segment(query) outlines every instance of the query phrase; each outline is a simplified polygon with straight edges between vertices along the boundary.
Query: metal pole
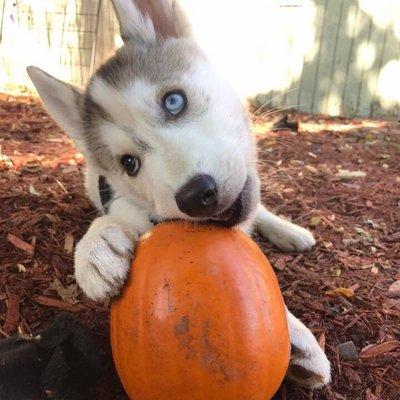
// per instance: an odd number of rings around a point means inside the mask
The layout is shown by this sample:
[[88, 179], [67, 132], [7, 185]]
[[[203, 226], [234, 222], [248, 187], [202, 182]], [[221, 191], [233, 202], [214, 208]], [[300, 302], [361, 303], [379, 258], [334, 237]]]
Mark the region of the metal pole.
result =
[[90, 74], [92, 74], [94, 70], [95, 61], [97, 46], [97, 39], [99, 24], [100, 19], [100, 15], [102, 0], [99, 0], [98, 4], [97, 13], [97, 18], [95, 32], [95, 36], [92, 49], [91, 61], [90, 68]]
[[1, 16], [0, 27], [0, 44], [2, 40], [3, 31], [3, 27], [4, 17], [6, 1], [8, 0], [3, 0], [2, 12]]

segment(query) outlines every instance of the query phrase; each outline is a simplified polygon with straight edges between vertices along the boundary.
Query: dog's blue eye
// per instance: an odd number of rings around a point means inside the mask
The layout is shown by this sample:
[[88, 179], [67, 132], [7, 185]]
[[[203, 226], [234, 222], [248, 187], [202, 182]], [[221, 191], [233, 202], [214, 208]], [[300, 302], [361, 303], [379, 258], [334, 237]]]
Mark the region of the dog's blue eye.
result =
[[186, 98], [185, 94], [181, 91], [172, 91], [165, 94], [162, 101], [163, 101], [163, 106], [167, 112], [175, 116], [179, 114], [183, 111], [186, 106], [187, 101]]

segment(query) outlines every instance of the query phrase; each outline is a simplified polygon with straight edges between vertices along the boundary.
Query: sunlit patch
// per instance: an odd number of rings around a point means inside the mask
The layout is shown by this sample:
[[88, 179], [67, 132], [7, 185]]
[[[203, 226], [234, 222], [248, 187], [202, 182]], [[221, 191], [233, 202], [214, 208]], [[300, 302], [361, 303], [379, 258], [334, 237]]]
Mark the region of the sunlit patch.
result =
[[390, 60], [382, 69], [379, 75], [377, 85], [377, 94], [381, 97], [382, 105], [384, 106], [388, 106], [390, 102], [400, 102], [400, 60]]
[[326, 111], [328, 115], [333, 116], [337, 116], [341, 114], [341, 110], [342, 102], [341, 98], [339, 94], [335, 92], [334, 92], [329, 95], [327, 100]]
[[[373, 120], [363, 119], [358, 120], [354, 119], [341, 123], [336, 120], [325, 119], [321, 121], [300, 122], [299, 126], [300, 132], [315, 133], [319, 133], [322, 131], [327, 131], [341, 133], [347, 133], [361, 128], [374, 129], [378, 129], [386, 126], [386, 122]], [[253, 127], [254, 134], [259, 138], [266, 136], [272, 137], [280, 134], [275, 131], [271, 131], [274, 120], [271, 121], [265, 121], [257, 123]]]
[[364, 19], [360, 18], [362, 14], [360, 13], [358, 7], [355, 5], [353, 5], [349, 7], [347, 15], [347, 19], [345, 27], [346, 31], [346, 35], [350, 38], [354, 38], [358, 36], [363, 28], [366, 22]]
[[387, 28], [391, 24], [399, 21], [400, 17], [400, 4], [399, 0], [359, 0], [359, 5], [360, 9], [371, 17], [373, 21], [378, 27], [383, 28]]
[[359, 69], [363, 69], [365, 70], [370, 68], [373, 64], [375, 60], [376, 56], [376, 51], [374, 45], [370, 43], [364, 42], [357, 47], [357, 65]]

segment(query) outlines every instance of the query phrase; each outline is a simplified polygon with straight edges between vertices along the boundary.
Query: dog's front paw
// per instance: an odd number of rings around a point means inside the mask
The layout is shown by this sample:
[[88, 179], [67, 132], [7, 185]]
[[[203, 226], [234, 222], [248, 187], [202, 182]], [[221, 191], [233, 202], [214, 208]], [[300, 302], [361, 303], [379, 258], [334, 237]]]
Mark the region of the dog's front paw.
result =
[[301, 350], [292, 346], [292, 357], [287, 374], [287, 378], [298, 385], [311, 388], [318, 388], [330, 383], [331, 377], [330, 364], [325, 354], [319, 345], [315, 344], [312, 348], [305, 350]]
[[93, 300], [100, 301], [119, 294], [121, 288], [127, 277], [130, 267], [133, 254], [134, 242], [138, 237], [117, 224], [108, 223], [101, 217], [94, 221], [88, 231], [78, 244], [75, 253], [75, 274], [77, 282], [87, 296]]
[[273, 226], [274, 227], [269, 226], [265, 229], [262, 229], [262, 225], [259, 229], [262, 235], [267, 238], [270, 242], [283, 251], [296, 252], [300, 252], [310, 250], [316, 243], [314, 236], [310, 231], [302, 227], [282, 219], [280, 223]]
[[287, 374], [288, 379], [301, 386], [316, 388], [320, 387], [330, 382], [331, 377], [330, 364], [323, 350], [310, 330], [287, 310], [288, 324], [290, 333], [292, 349], [290, 365]]

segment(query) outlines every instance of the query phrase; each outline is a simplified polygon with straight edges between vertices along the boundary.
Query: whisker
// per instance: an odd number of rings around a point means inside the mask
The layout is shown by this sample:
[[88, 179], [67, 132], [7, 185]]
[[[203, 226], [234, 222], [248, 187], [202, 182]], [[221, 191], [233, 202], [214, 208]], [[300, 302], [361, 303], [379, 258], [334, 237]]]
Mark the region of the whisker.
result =
[[271, 102], [280, 97], [285, 95], [286, 94], [300, 89], [298, 88], [293, 88], [284, 91], [273, 97], [264, 103], [253, 112], [254, 115], [256, 115], [258, 111], [259, 111], [267, 105], [271, 103]]
[[262, 114], [257, 116], [252, 122], [253, 124], [260, 120], [261, 118], [272, 115], [276, 113], [284, 110], [288, 110], [292, 109], [296, 107], [300, 107], [307, 106], [307, 104], [292, 104], [294, 105], [279, 106], [273, 109], [269, 110]]
[[[279, 144], [280, 145], [284, 146], [288, 149], [293, 150], [291, 151], [296, 152], [296, 150], [291, 143], [291, 142], [284, 138], [273, 136], [265, 136], [272, 142], [274, 142]], [[259, 154], [264, 154], [267, 152], [260, 149], [259, 150]]]
[[[104, 210], [105, 209], [111, 206], [113, 202], [114, 202], [122, 197], [121, 195], [119, 196], [118, 196], [110, 200], [103, 205]], [[87, 214], [90, 215], [97, 213], [99, 211], [96, 209], [92, 211]]]

